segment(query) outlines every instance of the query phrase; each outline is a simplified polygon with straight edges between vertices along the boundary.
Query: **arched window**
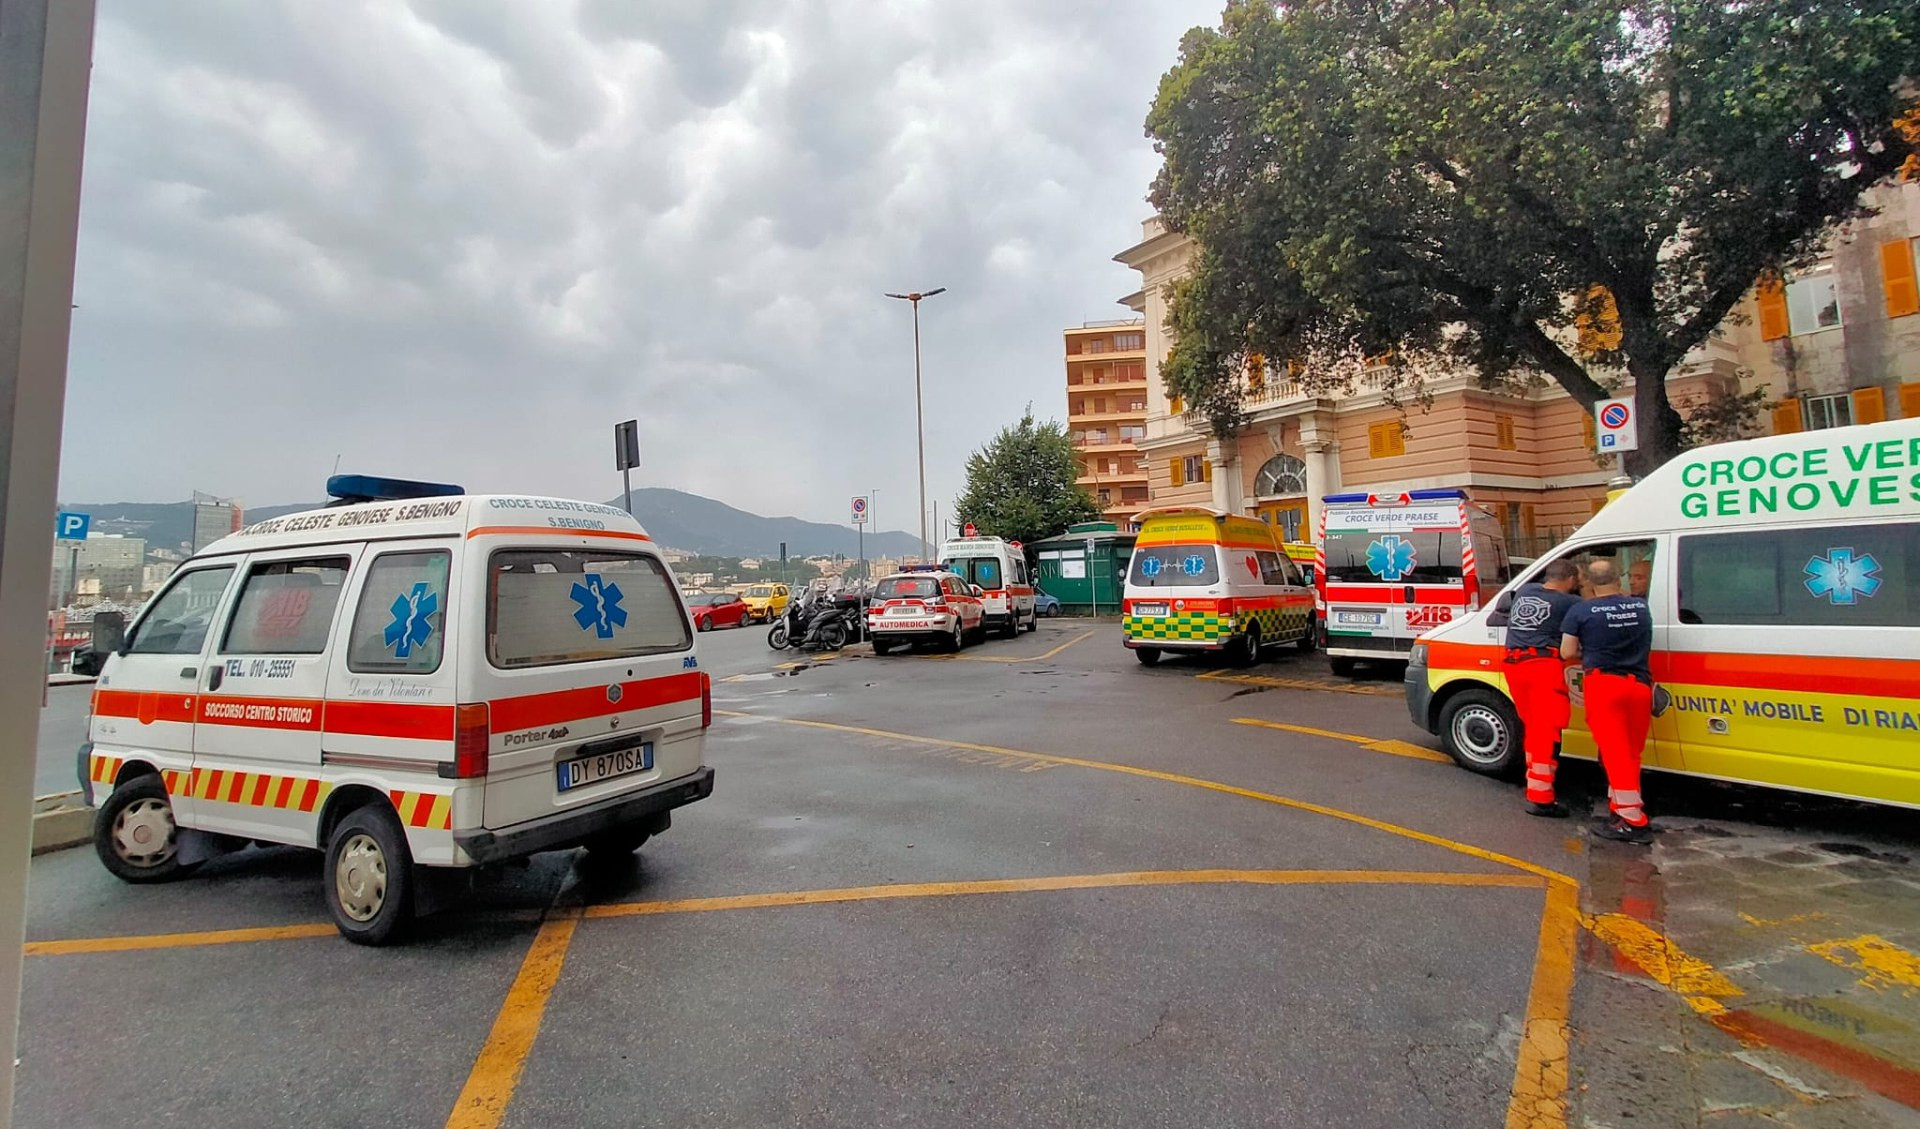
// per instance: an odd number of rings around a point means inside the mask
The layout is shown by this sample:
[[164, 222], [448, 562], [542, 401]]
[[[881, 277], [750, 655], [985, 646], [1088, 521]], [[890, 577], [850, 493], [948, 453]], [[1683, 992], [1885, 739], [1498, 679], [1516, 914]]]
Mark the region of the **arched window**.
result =
[[1303, 494], [1307, 492], [1305, 463], [1299, 458], [1285, 454], [1277, 454], [1261, 466], [1256, 478], [1256, 495], [1261, 497]]

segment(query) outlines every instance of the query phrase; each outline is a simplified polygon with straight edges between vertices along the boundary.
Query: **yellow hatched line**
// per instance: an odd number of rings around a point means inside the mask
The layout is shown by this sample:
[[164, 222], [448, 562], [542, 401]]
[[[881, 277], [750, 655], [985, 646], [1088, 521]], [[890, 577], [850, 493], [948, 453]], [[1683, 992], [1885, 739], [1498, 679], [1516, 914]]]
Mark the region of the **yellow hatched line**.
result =
[[1451, 758], [1440, 752], [1397, 740], [1376, 738], [1285, 723], [1249, 718], [1234, 718], [1234, 724], [1293, 732], [1352, 743], [1374, 752], [1451, 765]]

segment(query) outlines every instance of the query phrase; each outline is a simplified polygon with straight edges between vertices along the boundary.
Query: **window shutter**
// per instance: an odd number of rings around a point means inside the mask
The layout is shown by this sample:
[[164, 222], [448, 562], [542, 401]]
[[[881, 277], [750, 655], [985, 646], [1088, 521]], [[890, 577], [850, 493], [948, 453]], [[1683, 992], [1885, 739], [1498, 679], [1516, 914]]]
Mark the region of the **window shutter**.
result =
[[1900, 391], [1900, 408], [1902, 418], [1908, 419], [1920, 418], [1920, 383], [1908, 383], [1902, 385]]
[[1204, 455], [1200, 456], [1201, 462], [1201, 476], [1200, 481], [1210, 483], [1213, 479], [1213, 473], [1211, 460]]
[[1502, 501], [1494, 503], [1494, 512], [1496, 520], [1504, 534], [1510, 527], [1510, 503]]
[[1521, 507], [1521, 523], [1523, 535], [1530, 538], [1536, 535], [1536, 506], [1532, 503], [1524, 503]]
[[1887, 316], [1891, 318], [1920, 313], [1920, 281], [1916, 277], [1914, 249], [1911, 240], [1897, 240], [1883, 243], [1880, 248]]
[[1389, 456], [1397, 456], [1404, 455], [1405, 450], [1404, 427], [1397, 421], [1391, 421], [1384, 425], [1387, 449]]
[[1789, 337], [1790, 330], [1784, 285], [1777, 279], [1767, 279], [1756, 285], [1756, 298], [1759, 309], [1759, 321], [1762, 340], [1769, 341]]
[[1170, 486], [1177, 487], [1185, 485], [1184, 472], [1184, 459], [1179, 456], [1170, 456], [1168, 460], [1170, 476]]
[[1516, 448], [1515, 425], [1513, 417], [1508, 415], [1495, 415], [1496, 431], [1496, 443], [1499, 449], [1512, 450]]
[[1880, 422], [1886, 420], [1884, 393], [1880, 387], [1867, 387], [1854, 390], [1850, 394], [1853, 422], [1859, 424]]
[[1375, 423], [1369, 426], [1368, 432], [1369, 444], [1369, 459], [1375, 459], [1385, 457], [1385, 430], [1384, 425]]
[[1772, 407], [1772, 417], [1773, 433], [1777, 435], [1803, 431], [1801, 408], [1799, 400], [1783, 400]]

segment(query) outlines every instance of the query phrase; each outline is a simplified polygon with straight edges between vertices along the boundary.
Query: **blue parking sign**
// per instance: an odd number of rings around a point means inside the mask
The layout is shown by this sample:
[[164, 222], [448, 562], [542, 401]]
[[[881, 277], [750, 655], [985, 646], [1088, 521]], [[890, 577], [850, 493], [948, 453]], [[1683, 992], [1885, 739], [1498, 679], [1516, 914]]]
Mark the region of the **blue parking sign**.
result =
[[87, 539], [90, 525], [90, 514], [77, 512], [59, 512], [56, 516], [56, 535], [58, 540], [83, 541]]

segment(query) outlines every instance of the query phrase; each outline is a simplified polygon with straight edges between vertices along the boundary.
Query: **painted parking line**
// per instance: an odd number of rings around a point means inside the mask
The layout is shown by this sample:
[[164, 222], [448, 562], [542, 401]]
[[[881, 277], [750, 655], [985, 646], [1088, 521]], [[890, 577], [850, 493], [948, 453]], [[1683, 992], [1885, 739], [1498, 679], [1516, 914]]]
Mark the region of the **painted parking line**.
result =
[[1214, 670], [1192, 676], [1201, 680], [1229, 682], [1264, 687], [1362, 695], [1401, 697], [1406, 693], [1401, 685], [1391, 685], [1317, 680], [1242, 673], [1232, 671]]
[[1864, 973], [1860, 982], [1863, 986], [1882, 990], [1892, 987], [1909, 989], [1920, 988], [1920, 956], [1877, 935], [1869, 934], [1848, 939], [1823, 942], [1807, 946], [1808, 951], [1841, 967]]
[[1443, 753], [1398, 740], [1377, 738], [1286, 723], [1250, 718], [1233, 718], [1235, 724], [1292, 732], [1353, 743], [1371, 751], [1409, 758], [1452, 765], [1452, 759]]
[[901, 657], [935, 661], [958, 661], [1013, 664], [1039, 662], [1053, 658], [1078, 643], [1096, 634], [1096, 630], [1090, 629], [1038, 655], [1022, 656], [981, 655], [942, 653], [923, 654], [903, 653]]
[[543, 1020], [545, 1009], [560, 975], [581, 916], [579, 907], [559, 909], [542, 925], [521, 966], [446, 1124], [447, 1129], [495, 1129], [503, 1120]]
[[[1567, 1039], [1566, 1030], [1578, 929], [1577, 882], [1570, 876], [1516, 857], [1332, 807], [1189, 776], [1109, 762], [1047, 754], [804, 719], [764, 718], [768, 722], [869, 736], [894, 741], [1039, 758], [1060, 764], [1154, 779], [1252, 799], [1351, 823], [1533, 874], [1548, 881], [1548, 889], [1526, 1011], [1507, 1116], [1508, 1129], [1564, 1129], [1566, 1122]], [[716, 714], [737, 717], [756, 716], [716, 710]]]
[[103, 937], [28, 942], [24, 947], [25, 956], [61, 956], [211, 946], [313, 938], [337, 935], [338, 929], [331, 923], [307, 923], [279, 926], [180, 933]]
[[[1586, 928], [1630, 960], [1652, 980], [1672, 990], [1708, 1022], [1748, 1044], [1768, 1047], [1816, 1064], [1910, 1108], [1920, 1109], [1920, 1071], [1914, 1064], [1889, 1058], [1887, 1049], [1858, 1039], [1831, 1024], [1821, 1025], [1819, 1010], [1811, 1020], [1791, 1000], [1762, 999], [1741, 1007], [1726, 1002], [1744, 997], [1744, 991], [1713, 964], [1685, 952], [1652, 926], [1623, 914], [1604, 914], [1580, 919]], [[1920, 961], [1897, 946], [1880, 947], [1881, 938], [1869, 936], [1808, 945], [1807, 950], [1843, 966], [1861, 970], [1892, 967], [1897, 976], [1907, 971], [1906, 960], [1915, 960], [1913, 968], [1920, 971]], [[1847, 1005], [1828, 1000], [1817, 1007], [1833, 1011]], [[1874, 971], [1862, 983], [1873, 983]]]
[[1206, 885], [1387, 885], [1541, 888], [1545, 880], [1531, 876], [1417, 871], [1200, 869], [1179, 871], [1147, 871], [1008, 879], [900, 884], [587, 906], [585, 916], [592, 919], [737, 910], [873, 901], [1128, 887]]

